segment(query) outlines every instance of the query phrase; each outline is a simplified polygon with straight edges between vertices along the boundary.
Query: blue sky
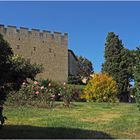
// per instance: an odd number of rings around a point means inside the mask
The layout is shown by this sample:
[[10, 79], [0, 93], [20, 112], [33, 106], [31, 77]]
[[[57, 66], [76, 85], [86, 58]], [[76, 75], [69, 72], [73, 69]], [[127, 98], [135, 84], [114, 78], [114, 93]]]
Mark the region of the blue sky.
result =
[[133, 49], [140, 45], [140, 2], [120, 2], [122, 1], [115, 2], [111, 1], [107, 2], [102, 1], [78, 2], [74, 1], [68, 2], [49, 2], [0, 2], [0, 24], [10, 25], [14, 25], [18, 27], [23, 26], [31, 28], [35, 28], [43, 30], [56, 31], [63, 32], [67, 32], [69, 36], [69, 43], [68, 48], [74, 50], [75, 54], [84, 56], [90, 60], [91, 60], [94, 66], [94, 71], [98, 73], [101, 69], [101, 65], [104, 60], [104, 51], [106, 36], [108, 32], [112, 31], [119, 35], [120, 39], [122, 39], [123, 43], [126, 48]]

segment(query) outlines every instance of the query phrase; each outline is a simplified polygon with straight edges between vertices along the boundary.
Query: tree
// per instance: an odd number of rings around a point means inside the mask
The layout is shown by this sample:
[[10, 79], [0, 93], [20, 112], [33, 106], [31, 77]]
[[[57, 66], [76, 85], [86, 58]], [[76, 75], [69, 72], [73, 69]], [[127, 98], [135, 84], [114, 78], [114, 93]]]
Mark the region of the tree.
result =
[[17, 55], [13, 55], [15, 56], [10, 57], [10, 59], [12, 66], [10, 70], [9, 76], [10, 74], [10, 79], [9, 79], [12, 84], [13, 88], [15, 89], [19, 89], [21, 85], [24, 82], [22, 81], [26, 81], [27, 78], [29, 78], [33, 80], [34, 80], [36, 75], [41, 72], [43, 71], [43, 67], [41, 65], [33, 64], [30, 63], [30, 60], [26, 60], [22, 57]]
[[135, 53], [135, 59], [134, 74], [135, 85], [136, 95], [136, 101], [139, 109], [140, 111], [140, 47], [138, 47], [136, 52]]
[[8, 77], [7, 73], [9, 73], [9, 70], [11, 66], [9, 58], [11, 58], [9, 57], [13, 55], [13, 54], [12, 50], [9, 45], [3, 38], [1, 34], [0, 35], [0, 86], [4, 85], [5, 83], [6, 81], [7, 83]]
[[77, 73], [79, 74], [75, 75], [69, 75], [68, 79], [68, 83], [71, 84], [83, 84], [88, 83], [86, 82], [90, 79], [90, 75], [94, 73], [92, 62], [86, 58], [82, 56], [76, 56], [78, 60], [78, 63], [76, 64], [77, 66]]
[[116, 102], [117, 100], [117, 96], [118, 90], [117, 86], [116, 81], [112, 80], [114, 79], [106, 73], [102, 73], [98, 74], [94, 74], [93, 77], [88, 83], [85, 88], [83, 92], [82, 97], [83, 98], [87, 100], [93, 100], [101, 102]]
[[80, 57], [77, 57], [80, 65], [82, 68], [82, 69], [83, 70], [79, 71], [79, 75], [83, 77], [89, 77], [91, 73], [95, 72], [93, 70], [93, 66], [91, 61], [86, 58], [82, 56], [78, 56]]
[[3, 105], [10, 90], [18, 90], [25, 79], [29, 78], [33, 79], [36, 75], [36, 74], [41, 72], [42, 71], [42, 67], [38, 65], [34, 64], [30, 64], [30, 62], [29, 61], [17, 56], [14, 56], [11, 48], [7, 41], [4, 40], [2, 35], [0, 35], [0, 120], [2, 125], [4, 122], [4, 118], [5, 118], [2, 113], [3, 109]]
[[121, 101], [128, 101], [129, 97], [129, 92], [128, 90], [130, 85], [129, 84], [133, 76], [132, 75], [133, 58], [131, 57], [133, 54], [132, 52], [125, 48], [124, 47], [121, 40], [119, 38], [115, 33], [111, 32], [109, 33], [108, 34], [106, 40], [105, 49], [105, 53], [104, 58], [105, 56], [105, 61], [103, 65], [102, 66], [102, 72], [106, 72], [113, 77], [113, 78], [117, 83], [119, 90], [118, 89], [119, 95], [119, 97]]
[[3, 111], [3, 104], [5, 100], [6, 95], [4, 93], [4, 87], [5, 83], [9, 82], [8, 81], [8, 77], [7, 73], [9, 72], [10, 66], [11, 66], [9, 61], [9, 57], [13, 55], [13, 53], [10, 47], [9, 48], [9, 44], [3, 39], [2, 35], [0, 35], [0, 118], [1, 124], [3, 124], [5, 119], [5, 115], [4, 117], [2, 113]]
[[13, 54], [13, 53], [8, 43], [3, 39], [2, 35], [0, 35], [0, 105], [1, 107], [4, 102], [6, 96], [3, 92], [5, 84], [8, 83], [9, 79], [9, 77], [8, 77], [10, 69], [12, 66], [10, 62], [10, 58]]

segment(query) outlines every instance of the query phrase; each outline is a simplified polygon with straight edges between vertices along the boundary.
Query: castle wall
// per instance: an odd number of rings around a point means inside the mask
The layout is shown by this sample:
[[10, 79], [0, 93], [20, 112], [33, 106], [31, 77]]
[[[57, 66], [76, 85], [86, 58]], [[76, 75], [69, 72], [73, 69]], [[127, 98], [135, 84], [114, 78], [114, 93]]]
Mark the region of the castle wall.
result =
[[59, 82], [67, 81], [68, 75], [68, 37], [67, 33], [62, 34], [58, 32], [51, 33], [51, 32], [45, 30], [41, 31], [37, 29], [32, 29], [31, 31], [27, 28], [21, 27], [18, 29], [14, 26], [10, 26], [4, 27], [4, 25], [0, 25], [0, 32], [9, 43], [15, 54], [21, 55], [22, 56], [27, 59], [30, 59], [32, 64], [33, 63], [42, 64], [44, 68], [44, 69], [43, 73], [37, 75], [37, 78], [50, 79], [56, 81], [61, 81]]

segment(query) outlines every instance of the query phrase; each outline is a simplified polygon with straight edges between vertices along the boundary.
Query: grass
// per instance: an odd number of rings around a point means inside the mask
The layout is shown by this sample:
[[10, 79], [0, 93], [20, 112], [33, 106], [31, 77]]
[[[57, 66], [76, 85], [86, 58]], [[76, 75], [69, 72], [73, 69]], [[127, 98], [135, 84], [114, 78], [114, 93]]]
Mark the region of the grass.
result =
[[59, 105], [53, 109], [38, 108], [28, 107], [15, 107], [5, 106], [4, 113], [8, 118], [4, 127], [0, 131], [0, 138], [61, 138], [85, 138], [83, 139], [90, 138], [107, 138], [105, 139], [113, 138], [111, 139], [128, 138], [133, 139], [135, 138], [140, 139], [140, 120], [139, 122], [140, 115], [137, 109], [136, 104], [121, 103], [113, 105], [106, 103], [82, 103], [74, 103], [73, 107], [69, 108], [65, 108]]

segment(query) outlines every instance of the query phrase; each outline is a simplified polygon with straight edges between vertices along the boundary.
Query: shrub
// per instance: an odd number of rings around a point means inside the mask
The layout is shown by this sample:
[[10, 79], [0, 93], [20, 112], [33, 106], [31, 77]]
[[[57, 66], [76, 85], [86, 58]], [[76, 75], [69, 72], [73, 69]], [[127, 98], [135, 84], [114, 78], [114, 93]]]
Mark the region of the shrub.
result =
[[70, 84], [69, 87], [70, 85], [72, 92], [71, 90], [72, 97], [72, 101], [84, 101], [81, 99], [81, 95], [85, 86], [86, 85], [78, 85]]
[[50, 80], [42, 80], [38, 81], [32, 81], [31, 83], [23, 82], [23, 83], [20, 90], [16, 92], [12, 92], [9, 94], [7, 104], [18, 105], [18, 106], [23, 105], [29, 105], [33, 106], [42, 107], [52, 108], [54, 105], [54, 101], [63, 101], [63, 105], [66, 107], [70, 107], [71, 102], [74, 101], [78, 101], [82, 99], [80, 99], [80, 95], [82, 92], [82, 88], [78, 86], [73, 85], [69, 85], [65, 83], [61, 84], [60, 84], [56, 82], [50, 82]]
[[69, 85], [68, 86], [65, 82], [62, 87], [61, 85], [60, 89], [59, 87], [60, 91], [59, 95], [60, 95], [63, 102], [63, 105], [67, 107], [69, 107], [72, 100], [72, 89]]
[[112, 77], [105, 73], [102, 73], [98, 74], [94, 74], [93, 77], [88, 83], [84, 89], [83, 94], [82, 93], [81, 98], [83, 98], [89, 101], [92, 100], [102, 102], [116, 102], [117, 100], [117, 96], [118, 90], [116, 82], [114, 81]]
[[40, 83], [42, 82], [34, 81], [30, 83], [23, 82], [23, 83], [20, 90], [16, 92], [11, 92], [11, 93], [8, 98], [8, 103], [14, 104], [19, 106], [20, 105], [29, 105], [38, 106], [42, 106], [50, 108], [53, 106], [53, 102], [55, 97], [54, 93], [50, 86], [50, 83], [48, 86], [44, 86]]
[[52, 84], [52, 81], [48, 79], [40, 79], [39, 81], [42, 86], [47, 87], [51, 82]]
[[83, 84], [82, 80], [80, 76], [76, 76], [70, 75], [68, 77], [68, 84]]

